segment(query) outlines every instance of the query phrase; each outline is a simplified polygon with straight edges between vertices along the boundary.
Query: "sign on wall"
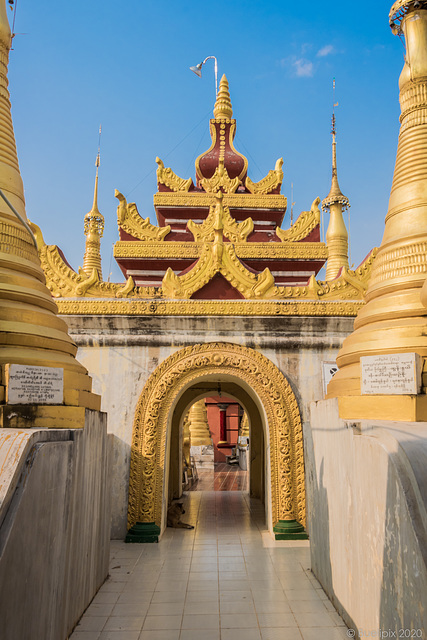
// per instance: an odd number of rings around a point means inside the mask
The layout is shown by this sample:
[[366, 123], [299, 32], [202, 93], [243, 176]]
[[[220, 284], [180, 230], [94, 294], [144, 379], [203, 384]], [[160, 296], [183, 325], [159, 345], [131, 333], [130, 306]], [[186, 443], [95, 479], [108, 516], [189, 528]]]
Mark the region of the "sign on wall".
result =
[[398, 354], [392, 354], [369, 356], [361, 357], [361, 394], [396, 395], [407, 395], [418, 394], [421, 389], [421, 357], [415, 353], [402, 353]]
[[11, 364], [7, 366], [8, 377], [7, 388], [7, 404], [63, 404], [63, 368]]

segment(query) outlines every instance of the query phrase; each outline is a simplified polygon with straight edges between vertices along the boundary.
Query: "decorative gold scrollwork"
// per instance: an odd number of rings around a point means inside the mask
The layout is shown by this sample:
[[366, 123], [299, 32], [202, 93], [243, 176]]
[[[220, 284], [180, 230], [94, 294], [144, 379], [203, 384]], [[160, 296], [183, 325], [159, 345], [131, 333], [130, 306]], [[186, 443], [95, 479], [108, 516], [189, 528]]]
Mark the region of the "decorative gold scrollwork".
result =
[[210, 178], [204, 178], [200, 180], [201, 187], [208, 193], [215, 193], [221, 189], [226, 193], [235, 193], [241, 182], [238, 177], [231, 179], [228, 174], [226, 167], [224, 165], [224, 159], [220, 157], [218, 165], [212, 177]]
[[304, 525], [306, 519], [303, 446], [301, 420], [297, 402], [288, 381], [276, 366], [262, 354], [252, 349], [228, 343], [209, 343], [184, 348], [163, 361], [149, 378], [141, 394], [136, 410], [133, 427], [129, 487], [128, 522], [129, 529], [137, 522], [155, 522], [160, 525], [162, 517], [164, 470], [168, 423], [168, 417], [176, 400], [184, 390], [205, 376], [228, 376], [249, 386], [262, 404], [267, 418], [266, 427], [270, 444], [271, 508], [273, 524], [280, 520], [295, 519]]
[[247, 237], [253, 230], [254, 225], [252, 219], [248, 218], [239, 223], [230, 215], [229, 207], [223, 204], [223, 195], [220, 190], [216, 195], [216, 203], [210, 206], [209, 213], [207, 217], [202, 223], [198, 224], [191, 220], [188, 221], [187, 226], [194, 238], [195, 242], [210, 242], [214, 241], [215, 229], [218, 225], [222, 225], [224, 236], [234, 243], [239, 243], [246, 242]]
[[275, 232], [282, 242], [298, 242], [306, 238], [315, 227], [320, 225], [320, 209], [319, 211], [320, 198], [317, 197], [312, 204], [310, 211], [306, 211], [302, 212], [294, 224], [290, 229], [284, 230], [277, 227]]
[[170, 231], [170, 226], [160, 227], [151, 224], [149, 218], [144, 219], [140, 216], [135, 203], [127, 203], [126, 198], [117, 190], [115, 190], [115, 197], [119, 200], [119, 204], [117, 210], [118, 226], [128, 233], [132, 236], [141, 240], [151, 240], [159, 241], [163, 240]]
[[171, 168], [165, 168], [162, 160], [158, 157], [156, 157], [156, 162], [158, 166], [157, 173], [157, 181], [159, 184], [163, 184], [170, 189], [175, 192], [188, 192], [191, 187], [193, 186], [193, 182], [191, 178], [186, 180], [181, 178], [175, 174]]
[[283, 163], [283, 158], [281, 158], [276, 161], [275, 169], [270, 171], [263, 179], [255, 183], [248, 177], [246, 178], [245, 185], [249, 192], [253, 194], [268, 194], [280, 187], [282, 183], [284, 174], [282, 169]]

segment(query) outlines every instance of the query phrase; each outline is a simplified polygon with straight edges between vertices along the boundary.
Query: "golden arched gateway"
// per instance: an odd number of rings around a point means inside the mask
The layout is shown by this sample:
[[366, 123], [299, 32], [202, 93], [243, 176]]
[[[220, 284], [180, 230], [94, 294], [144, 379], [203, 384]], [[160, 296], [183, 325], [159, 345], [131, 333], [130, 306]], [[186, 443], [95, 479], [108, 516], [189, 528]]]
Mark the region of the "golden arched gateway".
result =
[[288, 382], [276, 366], [263, 355], [252, 349], [229, 343], [209, 343], [184, 348], [162, 362], [148, 380], [138, 402], [133, 427], [129, 491], [128, 522], [129, 529], [144, 523], [162, 525], [162, 512], [167, 506], [165, 495], [166, 444], [170, 435], [173, 412], [181, 396], [193, 386], [206, 380], [231, 381], [248, 393], [260, 408], [263, 419], [265, 441], [270, 448], [267, 458], [267, 480], [270, 484], [268, 492], [272, 525], [282, 522], [299, 523], [305, 526], [305, 496], [302, 430], [299, 411], [295, 397]]

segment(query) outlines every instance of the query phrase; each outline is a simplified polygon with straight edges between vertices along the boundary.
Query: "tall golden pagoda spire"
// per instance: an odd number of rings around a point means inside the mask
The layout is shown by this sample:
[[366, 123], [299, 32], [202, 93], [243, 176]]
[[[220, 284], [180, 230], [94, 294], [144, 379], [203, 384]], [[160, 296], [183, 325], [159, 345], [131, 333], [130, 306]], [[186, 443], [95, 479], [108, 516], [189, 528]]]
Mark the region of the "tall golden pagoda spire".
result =
[[373, 266], [372, 274], [365, 298], [367, 303], [359, 313], [355, 321], [355, 331], [346, 339], [337, 359], [339, 371], [328, 386], [328, 397], [360, 395], [360, 356], [412, 352], [427, 358], [427, 312], [421, 301], [421, 289], [427, 277], [427, 156], [425, 152], [427, 145], [427, 114], [425, 99], [427, 92], [427, 0], [397, 0], [390, 11], [390, 24], [395, 34], [404, 35], [406, 43], [405, 63], [399, 80], [401, 112], [401, 123], [396, 162], [383, 239]]
[[326, 235], [326, 240], [328, 248], [328, 258], [326, 268], [326, 281], [332, 280], [337, 277], [342, 267], [348, 268], [348, 235], [343, 216], [343, 212], [348, 209], [350, 205], [347, 197], [342, 194], [339, 186], [337, 172], [336, 137], [335, 98], [335, 78], [333, 82], [334, 96], [334, 100], [332, 120], [332, 173], [331, 188], [329, 194], [322, 202], [322, 210], [330, 213], [330, 219], [328, 229]]
[[[75, 358], [77, 348], [69, 336], [66, 323], [57, 316], [57, 308], [45, 283], [45, 279], [40, 263], [34, 238], [28, 229], [22, 180], [20, 175], [13, 129], [7, 77], [9, 51], [11, 44], [11, 34], [6, 13], [5, 0], [0, 0], [0, 189], [17, 213], [17, 216], [4, 200], [0, 198], [0, 370], [1, 374], [0, 389], [0, 404], [8, 400], [8, 388], [7, 365], [14, 364], [54, 367], [64, 369], [64, 403], [76, 406], [96, 406], [92, 398], [99, 398], [90, 394], [91, 382], [86, 370]], [[83, 388], [86, 394], [86, 405], [80, 403]], [[0, 423], [5, 426], [2, 410], [0, 412]]]
[[96, 162], [96, 171], [94, 192], [93, 205], [91, 211], [86, 214], [84, 220], [84, 232], [86, 236], [85, 253], [84, 255], [83, 270], [89, 277], [92, 273], [93, 269], [96, 269], [99, 279], [102, 280], [101, 253], [100, 250], [100, 243], [104, 229], [104, 217], [99, 211], [97, 202], [98, 198], [98, 174], [100, 162], [100, 152], [98, 147], [98, 152]]

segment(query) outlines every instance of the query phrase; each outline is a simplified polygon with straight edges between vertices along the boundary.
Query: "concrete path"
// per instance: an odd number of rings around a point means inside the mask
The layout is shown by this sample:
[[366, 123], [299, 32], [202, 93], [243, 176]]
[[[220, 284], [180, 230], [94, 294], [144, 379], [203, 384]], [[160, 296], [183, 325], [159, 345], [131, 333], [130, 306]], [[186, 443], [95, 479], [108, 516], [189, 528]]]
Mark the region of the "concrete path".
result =
[[197, 525], [194, 530], [168, 529], [159, 544], [128, 544], [112, 540], [110, 576], [96, 596], [71, 636], [74, 640], [345, 640], [347, 628], [310, 571], [309, 541], [273, 541], [265, 529], [263, 508], [259, 501], [252, 501], [244, 492], [201, 491], [188, 493], [185, 499], [186, 511], [182, 521]]

